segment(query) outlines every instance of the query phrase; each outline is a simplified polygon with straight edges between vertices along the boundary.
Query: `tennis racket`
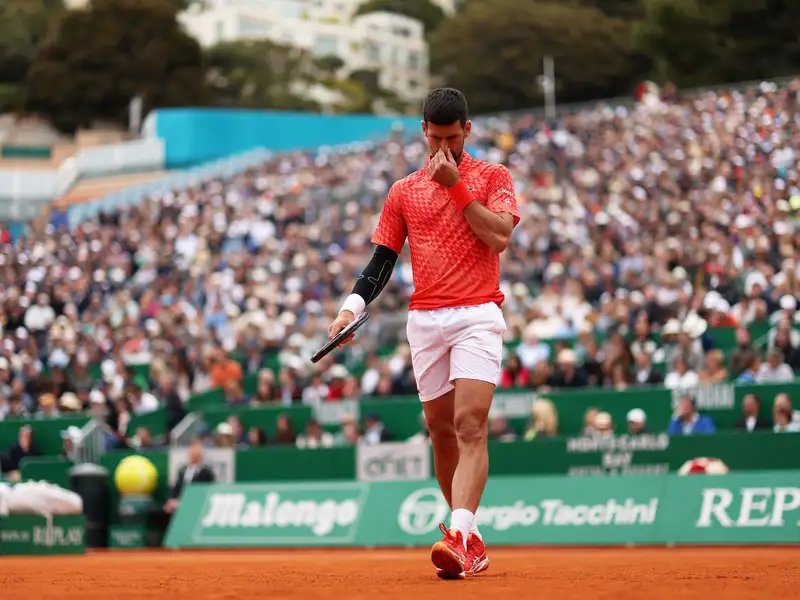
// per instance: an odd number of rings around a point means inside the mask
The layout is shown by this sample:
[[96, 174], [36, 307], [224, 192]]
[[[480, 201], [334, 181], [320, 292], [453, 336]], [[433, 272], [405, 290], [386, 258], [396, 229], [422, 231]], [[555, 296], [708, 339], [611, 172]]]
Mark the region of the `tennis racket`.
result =
[[370, 316], [367, 312], [363, 312], [351, 323], [343, 329], [312, 356], [311, 363], [317, 363], [340, 345], [341, 342], [352, 334], [369, 320]]

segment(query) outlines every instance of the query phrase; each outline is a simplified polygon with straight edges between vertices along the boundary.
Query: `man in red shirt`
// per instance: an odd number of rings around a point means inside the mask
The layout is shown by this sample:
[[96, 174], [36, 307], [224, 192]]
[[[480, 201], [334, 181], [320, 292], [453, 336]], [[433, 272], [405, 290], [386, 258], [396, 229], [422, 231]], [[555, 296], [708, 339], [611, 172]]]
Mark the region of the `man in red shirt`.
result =
[[353, 321], [384, 288], [408, 237], [415, 290], [411, 297], [407, 333], [414, 371], [433, 446], [436, 478], [452, 511], [450, 527], [440, 526], [444, 539], [433, 546], [431, 556], [440, 578], [460, 578], [486, 570], [488, 560], [475, 518], [488, 475], [488, 415], [501, 368], [502, 336], [507, 328], [500, 307], [505, 298], [499, 289], [499, 254], [505, 250], [519, 218], [511, 175], [505, 167], [476, 160], [463, 150], [471, 129], [466, 100], [459, 90], [444, 88], [432, 91], [424, 103], [422, 129], [431, 152], [427, 166], [392, 185], [372, 241], [377, 246], [373, 258], [359, 278], [330, 329], [331, 338]]

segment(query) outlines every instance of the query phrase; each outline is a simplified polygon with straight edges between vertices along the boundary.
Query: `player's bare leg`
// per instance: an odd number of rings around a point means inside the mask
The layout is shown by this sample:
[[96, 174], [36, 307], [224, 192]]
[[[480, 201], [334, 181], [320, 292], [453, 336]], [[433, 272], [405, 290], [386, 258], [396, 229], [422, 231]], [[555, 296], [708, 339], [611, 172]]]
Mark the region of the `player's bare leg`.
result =
[[[488, 476], [488, 415], [494, 393], [495, 385], [486, 382], [469, 379], [457, 379], [455, 383], [454, 422], [459, 450], [459, 461], [452, 482], [452, 518], [449, 532], [445, 532], [445, 539], [432, 547], [432, 560], [439, 569], [439, 575], [445, 577], [462, 577], [465, 573], [476, 573], [486, 569], [488, 562], [482, 541], [478, 536], [473, 547], [467, 552], [467, 543], [475, 524], [475, 517]], [[461, 557], [454, 546], [456, 537], [464, 545]], [[463, 569], [458, 573], [458, 559], [463, 557]]]
[[459, 447], [455, 427], [454, 404], [455, 390], [451, 390], [442, 396], [426, 402], [422, 403], [433, 450], [435, 475], [445, 499], [452, 510], [452, 484], [454, 475], [459, 462]]

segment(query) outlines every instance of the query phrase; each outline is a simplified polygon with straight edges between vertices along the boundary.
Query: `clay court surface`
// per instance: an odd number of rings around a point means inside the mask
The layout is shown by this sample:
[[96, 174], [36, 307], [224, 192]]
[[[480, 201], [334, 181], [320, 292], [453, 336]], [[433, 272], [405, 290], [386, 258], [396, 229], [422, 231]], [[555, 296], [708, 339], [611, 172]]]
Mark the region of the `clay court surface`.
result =
[[93, 552], [83, 557], [0, 557], [0, 597], [4, 600], [104, 600], [189, 599], [193, 600], [269, 598], [274, 599], [323, 599], [418, 600], [460, 598], [529, 600], [538, 598], [550, 600], [651, 598], [661, 600], [687, 598], [707, 600], [758, 598], [800, 598], [800, 548], [669, 549], [492, 549], [490, 571], [464, 581], [438, 581], [425, 550], [203, 551], [196, 552], [146, 551]]

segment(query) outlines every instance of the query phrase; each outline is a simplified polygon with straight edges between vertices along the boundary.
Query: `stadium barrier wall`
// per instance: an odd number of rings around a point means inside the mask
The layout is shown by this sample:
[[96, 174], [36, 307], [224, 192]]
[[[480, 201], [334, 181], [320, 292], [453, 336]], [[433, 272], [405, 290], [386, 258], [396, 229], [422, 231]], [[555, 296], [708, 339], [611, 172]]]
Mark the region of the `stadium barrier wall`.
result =
[[34, 515], [13, 515], [0, 518], [0, 556], [7, 555], [44, 555], [85, 554], [85, 517], [81, 515], [63, 515], [53, 516], [50, 524], [45, 517]]
[[166, 144], [166, 163], [168, 168], [182, 168], [257, 148], [266, 148], [273, 151], [283, 151], [358, 143], [385, 138], [395, 126], [401, 125], [405, 131], [420, 131], [420, 117], [382, 117], [370, 115], [325, 115], [298, 112], [215, 109], [189, 109], [173, 108], [155, 110], [145, 119], [144, 132], [164, 140]]
[[75, 183], [83, 178], [111, 175], [127, 172], [163, 169], [166, 159], [166, 147], [164, 141], [157, 138], [150, 138], [107, 145], [85, 149], [65, 160], [54, 170], [6, 169], [0, 170], [0, 204], [5, 205], [0, 211], [6, 218], [17, 219], [24, 218], [24, 211], [27, 203], [50, 201], [68, 192]]
[[[616, 477], [612, 478], [490, 478], [477, 516], [483, 534], [496, 545], [745, 544], [792, 544], [800, 542], [800, 471], [711, 476]], [[352, 546], [356, 547], [426, 547], [438, 537], [438, 524], [448, 518], [449, 510], [434, 481], [421, 482], [195, 485], [188, 487], [168, 531], [165, 546], [175, 548]]]
[[[761, 412], [766, 419], [771, 419], [772, 400], [778, 393], [787, 393], [794, 398], [800, 396], [800, 383], [745, 385], [722, 384], [675, 391], [661, 387], [645, 387], [619, 391], [607, 389], [563, 390], [538, 394], [554, 403], [559, 416], [559, 432], [563, 435], [579, 435], [583, 428], [585, 412], [592, 407], [609, 412], [618, 428], [624, 428], [627, 414], [632, 408], [641, 408], [647, 413], [647, 427], [653, 431], [665, 431], [681, 395], [686, 392], [695, 397], [699, 410], [712, 418], [719, 430], [732, 430], [741, 418], [743, 399], [749, 394], [756, 394], [762, 399]], [[227, 406], [221, 394], [218, 398], [207, 393], [202, 400], [191, 403], [191, 410], [200, 412], [209, 426], [213, 427], [233, 413], [239, 417], [246, 428], [256, 426], [264, 428], [268, 436], [274, 435], [277, 414], [286, 414], [297, 431], [303, 430], [307, 420], [313, 416], [328, 428], [338, 429], [343, 416], [348, 415], [358, 419], [371, 413], [379, 416], [396, 439], [404, 439], [419, 432], [422, 408], [416, 395], [388, 398], [365, 398], [359, 402], [323, 402], [318, 405], [270, 406], [260, 408]], [[507, 390], [496, 393], [491, 414], [506, 417], [514, 428], [523, 429], [530, 419], [532, 402], [538, 395], [532, 391]]]

